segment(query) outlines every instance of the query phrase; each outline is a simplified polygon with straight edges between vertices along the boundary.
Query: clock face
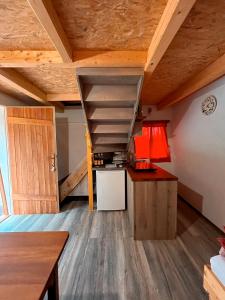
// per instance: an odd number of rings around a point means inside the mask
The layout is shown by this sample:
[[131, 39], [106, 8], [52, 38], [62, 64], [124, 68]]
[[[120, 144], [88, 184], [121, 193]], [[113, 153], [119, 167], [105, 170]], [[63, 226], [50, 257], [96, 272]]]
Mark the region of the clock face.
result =
[[212, 114], [215, 110], [217, 106], [217, 101], [215, 97], [216, 96], [210, 96], [206, 98], [202, 103], [202, 113], [206, 115]]

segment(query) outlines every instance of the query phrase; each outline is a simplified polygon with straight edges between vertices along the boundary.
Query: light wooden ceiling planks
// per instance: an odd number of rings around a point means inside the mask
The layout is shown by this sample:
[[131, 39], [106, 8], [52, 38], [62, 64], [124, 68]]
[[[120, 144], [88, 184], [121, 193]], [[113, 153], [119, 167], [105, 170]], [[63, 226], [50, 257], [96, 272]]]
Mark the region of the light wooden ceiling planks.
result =
[[225, 33], [224, 29], [225, 19], [225, 0], [215, 0], [198, 0], [172, 42], [169, 47], [166, 53], [152, 75], [150, 73], [146, 73], [142, 95], [142, 103], [151, 104], [155, 104], [160, 102], [168, 95], [193, 76], [202, 70], [209, 64], [225, 53]]
[[42, 26], [46, 31], [53, 44], [57, 50], [64, 62], [72, 62], [72, 49], [63, 28], [56, 12], [54, 8], [54, 2], [50, 1], [52, 0], [46, 1], [38, 0], [40, 1], [32, 0], [27, 0], [36, 16]]
[[1, 26], [0, 35], [0, 49], [3, 50], [53, 50], [54, 48], [45, 31], [39, 23], [36, 17], [28, 4], [26, 0], [0, 0], [0, 28]]
[[52, 94], [52, 93], [56, 94], [57, 93], [74, 93], [78, 90], [75, 75], [75, 69], [69, 68], [70, 69], [61, 68], [57, 69], [53, 67], [49, 66], [42, 66], [44, 67], [30, 68], [17, 68], [17, 71], [33, 82], [33, 84], [37, 86], [41, 89], [46, 93]]
[[132, 0], [129, 1], [125, 0], [84, 0], [80, 1], [62, 0], [54, 0], [54, 5], [64, 29], [71, 44], [74, 49], [123, 50], [147, 50], [152, 37], [165, 7], [167, 0], [138, 0], [140, 1]]
[[[76, 67], [144, 67], [148, 47], [168, 0], [129, 0], [83, 0], [79, 1], [67, 0], [51, 0], [73, 49], [73, 57], [75, 62], [68, 64], [61, 63], [61, 59], [55, 51], [53, 45], [26, 0], [0, 0], [0, 50], [27, 50], [26, 54], [18, 51], [16, 58], [14, 53], [0, 54], [0, 64], [4, 67], [13, 67], [25, 77], [46, 93], [50, 94], [57, 98], [57, 94], [66, 95], [77, 95], [77, 83], [74, 75]], [[146, 71], [142, 97], [142, 103], [155, 104], [163, 100], [185, 82], [204, 69], [209, 64], [225, 53], [225, 33], [224, 29], [225, 19], [225, 0], [198, 0], [170, 45], [168, 49], [152, 75]], [[8, 92], [19, 94], [6, 86], [0, 86], [0, 90], [6, 89]], [[41, 52], [33, 54], [29, 50], [37, 50]], [[53, 50], [51, 53], [44, 53], [43, 50]], [[10, 60], [12, 54], [14, 61]], [[91, 52], [95, 50], [95, 55]]]

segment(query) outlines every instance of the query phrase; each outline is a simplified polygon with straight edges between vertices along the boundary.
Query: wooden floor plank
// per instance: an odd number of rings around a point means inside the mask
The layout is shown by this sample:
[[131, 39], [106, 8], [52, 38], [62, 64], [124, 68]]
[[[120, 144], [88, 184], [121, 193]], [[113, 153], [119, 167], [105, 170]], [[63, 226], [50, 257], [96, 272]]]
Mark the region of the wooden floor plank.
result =
[[59, 282], [61, 299], [66, 300], [76, 299], [83, 300], [103, 299], [112, 300], [174, 300], [187, 300], [191, 299], [198, 300], [208, 299], [202, 287], [203, 265], [209, 262], [209, 258], [218, 253], [218, 246], [216, 238], [222, 234], [214, 226], [183, 202], [179, 202], [178, 213], [178, 235], [175, 241], [134, 241], [131, 236], [127, 212], [118, 211], [114, 212], [88, 212], [87, 203], [74, 201], [63, 206], [60, 214], [11, 216], [0, 224], [0, 232], [19, 231], [29, 231], [66, 230], [70, 231], [70, 237], [59, 264]]

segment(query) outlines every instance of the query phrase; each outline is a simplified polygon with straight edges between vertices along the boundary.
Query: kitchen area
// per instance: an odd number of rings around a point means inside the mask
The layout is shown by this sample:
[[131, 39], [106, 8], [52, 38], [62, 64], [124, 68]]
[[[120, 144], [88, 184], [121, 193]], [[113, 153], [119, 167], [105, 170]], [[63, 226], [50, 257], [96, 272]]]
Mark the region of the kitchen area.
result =
[[132, 235], [135, 240], [158, 240], [175, 239], [176, 235], [177, 219], [177, 184], [178, 178], [155, 164], [148, 162], [148, 158], [136, 161], [128, 161], [126, 152], [113, 152], [111, 153], [102, 153], [94, 154], [93, 165], [94, 190], [96, 194], [96, 207], [97, 211], [104, 211], [127, 210], [131, 229]]
[[[174, 239], [176, 235], [177, 209], [177, 177], [159, 167], [156, 163], [170, 162], [171, 158], [167, 135], [167, 128], [168, 120], [146, 120], [142, 112], [142, 106], [140, 102], [140, 98], [144, 75], [143, 69], [139, 68], [77, 68], [76, 74], [87, 131], [88, 140], [87, 144], [89, 211], [96, 207], [97, 211], [110, 211], [127, 210], [133, 238], [137, 240], [147, 240]], [[92, 202], [96, 194], [96, 205]]]

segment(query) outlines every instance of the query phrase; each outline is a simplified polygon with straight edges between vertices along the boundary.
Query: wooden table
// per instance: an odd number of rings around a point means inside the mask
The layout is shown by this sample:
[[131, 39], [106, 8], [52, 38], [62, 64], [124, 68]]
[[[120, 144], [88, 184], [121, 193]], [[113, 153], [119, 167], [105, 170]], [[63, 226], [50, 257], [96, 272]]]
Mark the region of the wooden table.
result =
[[176, 236], [177, 214], [177, 182], [178, 178], [170, 173], [155, 165], [156, 172], [136, 171], [128, 166], [127, 171], [127, 205], [129, 218], [134, 239], [139, 240], [161, 240], [174, 239]]
[[34, 300], [43, 299], [43, 298], [48, 290], [48, 300], [59, 299], [58, 284], [58, 261], [67, 241], [69, 235], [68, 232], [18, 232], [14, 233], [0, 233], [0, 300]]
[[212, 271], [210, 266], [209, 265], [205, 265], [204, 268], [204, 279], [203, 284], [204, 288], [209, 295], [209, 299], [212, 300], [224, 300], [225, 298], [225, 286], [223, 286], [223, 285]]

